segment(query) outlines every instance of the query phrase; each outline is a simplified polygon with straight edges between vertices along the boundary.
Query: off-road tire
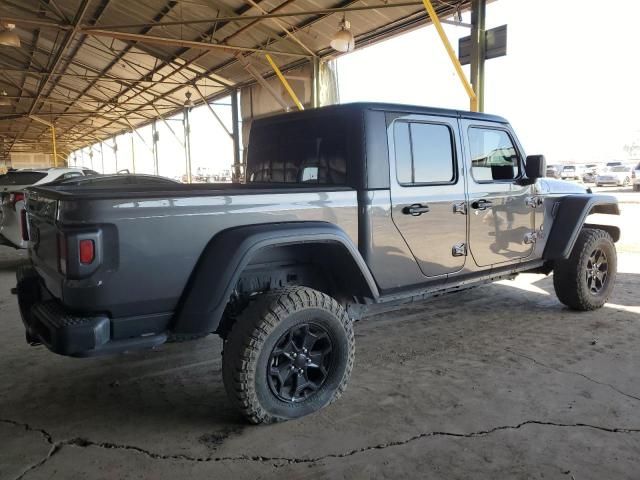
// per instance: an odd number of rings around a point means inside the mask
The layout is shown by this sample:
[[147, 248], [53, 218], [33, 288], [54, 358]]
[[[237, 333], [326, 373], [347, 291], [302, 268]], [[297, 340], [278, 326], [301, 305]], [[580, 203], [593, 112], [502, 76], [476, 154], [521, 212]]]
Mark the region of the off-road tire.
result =
[[[264, 424], [297, 418], [315, 412], [339, 399], [346, 389], [354, 363], [355, 345], [352, 322], [343, 308], [336, 300], [321, 292], [305, 287], [289, 287], [259, 295], [240, 313], [225, 342], [222, 365], [223, 381], [229, 399], [252, 424]], [[335, 352], [327, 377], [321, 387], [308, 398], [295, 403], [281, 400], [270, 387], [267, 373], [271, 354], [277, 343], [288, 330], [307, 322], [312, 322], [324, 328], [331, 338]]]
[[[573, 310], [586, 311], [598, 309], [606, 303], [612, 292], [614, 286], [617, 269], [617, 258], [615, 246], [612, 238], [606, 231], [598, 229], [584, 228], [580, 233], [569, 258], [555, 263], [553, 281], [556, 294], [559, 300]], [[587, 266], [591, 255], [596, 249], [601, 249], [606, 255], [608, 266], [607, 277], [601, 291], [594, 293], [590, 290], [587, 281]]]

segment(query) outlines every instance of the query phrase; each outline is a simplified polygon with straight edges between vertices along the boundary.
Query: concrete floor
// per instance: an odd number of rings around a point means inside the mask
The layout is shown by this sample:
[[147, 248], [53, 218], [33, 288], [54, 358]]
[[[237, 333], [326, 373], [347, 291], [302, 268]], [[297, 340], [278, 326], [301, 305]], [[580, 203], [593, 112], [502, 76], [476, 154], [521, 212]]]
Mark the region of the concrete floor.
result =
[[263, 427], [246, 426], [227, 402], [221, 380], [220, 341], [213, 337], [187, 344], [165, 345], [157, 350], [108, 358], [70, 359], [25, 344], [16, 303], [8, 289], [14, 285], [14, 271], [25, 256], [0, 246], [0, 479], [139, 479], [346, 478], [483, 478], [638, 479], [640, 475], [640, 255], [637, 220], [640, 216], [640, 204], [624, 204], [622, 222], [628, 227], [620, 245], [620, 275], [611, 303], [597, 312], [577, 313], [565, 309], [554, 297], [551, 278], [530, 275], [365, 319], [357, 324], [357, 362], [347, 394], [336, 404], [303, 420]]

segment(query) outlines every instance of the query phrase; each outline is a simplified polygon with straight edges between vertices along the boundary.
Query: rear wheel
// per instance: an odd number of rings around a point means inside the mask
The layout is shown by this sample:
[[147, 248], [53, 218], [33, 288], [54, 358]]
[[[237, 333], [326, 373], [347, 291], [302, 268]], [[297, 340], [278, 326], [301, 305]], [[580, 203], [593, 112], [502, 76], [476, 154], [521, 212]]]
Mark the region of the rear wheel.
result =
[[238, 318], [227, 338], [223, 359], [223, 378], [227, 395], [248, 420], [253, 423], [268, 423], [296, 418], [315, 412], [338, 399], [345, 390], [352, 370], [355, 350], [352, 323], [345, 311], [334, 299], [318, 291], [304, 287], [292, 287], [260, 295]]
[[600, 308], [606, 303], [613, 289], [617, 268], [617, 258], [615, 246], [613, 240], [609, 234], [601, 229], [585, 229], [581, 231], [569, 259], [558, 261], [554, 268], [554, 289], [560, 301], [572, 309], [585, 311]]
[[625, 186], [625, 187], [630, 185], [631, 181], [629, 177], [625, 177], [624, 181], [623, 182], [623, 186]]

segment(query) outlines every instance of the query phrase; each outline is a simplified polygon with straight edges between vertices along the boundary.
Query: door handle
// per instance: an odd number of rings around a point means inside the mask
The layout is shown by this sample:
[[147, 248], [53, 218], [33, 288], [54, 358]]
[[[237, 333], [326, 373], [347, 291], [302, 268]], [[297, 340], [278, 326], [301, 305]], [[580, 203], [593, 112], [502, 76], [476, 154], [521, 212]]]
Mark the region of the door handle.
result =
[[430, 211], [429, 207], [427, 205], [423, 205], [418, 203], [416, 204], [411, 204], [413, 205], [403, 207], [402, 212], [402, 213], [406, 215], [419, 216]]
[[475, 201], [471, 204], [472, 208], [479, 210], [485, 210], [492, 207], [492, 202], [488, 200], [484, 199], [480, 199]]

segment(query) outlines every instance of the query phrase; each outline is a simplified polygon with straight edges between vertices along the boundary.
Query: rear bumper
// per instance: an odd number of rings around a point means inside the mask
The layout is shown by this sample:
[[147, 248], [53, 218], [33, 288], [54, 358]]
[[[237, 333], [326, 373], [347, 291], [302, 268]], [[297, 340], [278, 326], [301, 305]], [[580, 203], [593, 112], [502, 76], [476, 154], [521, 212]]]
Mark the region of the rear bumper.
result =
[[27, 342], [33, 345], [43, 344], [52, 351], [62, 355], [84, 357], [115, 353], [136, 349], [153, 347], [165, 342], [167, 338], [166, 334], [144, 336], [112, 341], [111, 322], [108, 316], [98, 314], [84, 315], [69, 311], [56, 299], [51, 296], [43, 286], [35, 269], [28, 267], [17, 271], [17, 296], [22, 320], [25, 326]]

